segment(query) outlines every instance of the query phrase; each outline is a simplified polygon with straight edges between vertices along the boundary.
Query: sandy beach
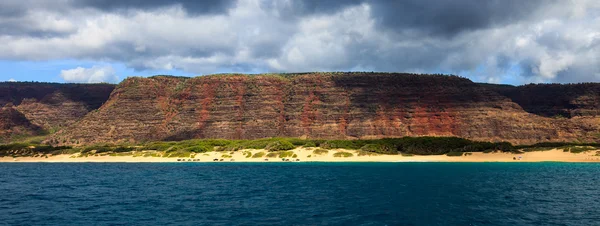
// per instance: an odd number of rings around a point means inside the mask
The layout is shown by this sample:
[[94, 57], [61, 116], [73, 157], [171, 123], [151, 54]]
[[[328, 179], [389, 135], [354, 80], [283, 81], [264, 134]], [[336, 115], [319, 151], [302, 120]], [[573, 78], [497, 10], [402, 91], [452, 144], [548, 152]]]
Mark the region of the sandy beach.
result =
[[[489, 153], [481, 153], [475, 152], [468, 155], [458, 156], [434, 155], [417, 155], [413, 156], [391, 155], [368, 155], [359, 156], [360, 152], [353, 150], [328, 150], [328, 152], [323, 154], [315, 154], [312, 148], [299, 148], [292, 150], [297, 157], [288, 157], [289, 161], [312, 162], [541, 162], [545, 161], [568, 162], [600, 162], [600, 156], [596, 156], [596, 151], [590, 151], [582, 153], [576, 153], [565, 152], [561, 149], [556, 149], [545, 151], [526, 152], [521, 154], [503, 153], [499, 152]], [[78, 154], [70, 155], [60, 155], [44, 157], [16, 157], [18, 158], [6, 157], [0, 158], [0, 162], [215, 162], [215, 158], [219, 162], [283, 162], [282, 158], [276, 157], [269, 158], [265, 156], [257, 158], [247, 157], [249, 154], [254, 155], [259, 152], [268, 153], [266, 150], [258, 150], [251, 149], [234, 152], [210, 152], [197, 154], [192, 158], [174, 158], [152, 157], [116, 156], [96, 156], [78, 157]], [[334, 154], [340, 152], [352, 153], [352, 157], [335, 157]]]

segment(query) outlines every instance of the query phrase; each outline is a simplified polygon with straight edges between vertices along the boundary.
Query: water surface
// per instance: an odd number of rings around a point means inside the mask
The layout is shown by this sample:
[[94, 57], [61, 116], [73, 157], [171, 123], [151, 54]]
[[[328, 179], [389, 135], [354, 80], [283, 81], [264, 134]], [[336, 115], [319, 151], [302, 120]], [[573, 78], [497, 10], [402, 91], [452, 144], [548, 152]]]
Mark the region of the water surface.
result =
[[600, 222], [600, 164], [572, 163], [3, 163], [0, 167], [0, 225], [112, 225], [117, 224], [132, 225], [594, 225]]

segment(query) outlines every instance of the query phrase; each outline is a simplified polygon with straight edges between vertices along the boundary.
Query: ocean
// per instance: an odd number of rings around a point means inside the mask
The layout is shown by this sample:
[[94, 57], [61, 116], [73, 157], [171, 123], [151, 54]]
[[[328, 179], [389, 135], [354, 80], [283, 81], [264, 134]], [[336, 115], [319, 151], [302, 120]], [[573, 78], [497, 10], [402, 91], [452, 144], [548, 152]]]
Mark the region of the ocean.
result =
[[0, 225], [596, 225], [600, 224], [600, 164], [572, 163], [5, 163], [0, 165]]

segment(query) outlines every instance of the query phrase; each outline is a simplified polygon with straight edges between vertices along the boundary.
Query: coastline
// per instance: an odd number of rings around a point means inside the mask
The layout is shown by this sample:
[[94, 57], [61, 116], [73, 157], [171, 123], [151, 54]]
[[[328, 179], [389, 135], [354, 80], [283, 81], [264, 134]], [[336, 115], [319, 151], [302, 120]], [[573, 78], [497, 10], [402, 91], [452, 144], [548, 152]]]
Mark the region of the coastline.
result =
[[[335, 149], [323, 154], [315, 154], [313, 148], [297, 148], [292, 151], [297, 157], [285, 157], [291, 162], [298, 160], [301, 162], [550, 162], [596, 162], [600, 163], [600, 156], [596, 156], [596, 151], [591, 151], [579, 153], [575, 153], [565, 152], [560, 149], [555, 149], [544, 151], [535, 151], [518, 154], [497, 152], [491, 153], [473, 152], [468, 155], [458, 156], [434, 155], [416, 155], [412, 156], [394, 155], [368, 155], [358, 156], [361, 152], [354, 150]], [[277, 157], [246, 157], [260, 152], [269, 153], [268, 151], [264, 150], [247, 149], [234, 152], [209, 152], [196, 154], [193, 158], [177, 157], [168, 157], [113, 156], [108, 155], [80, 157], [76, 154], [69, 155], [67, 154], [44, 157], [0, 157], [0, 163], [17, 162], [54, 162], [58, 163], [79, 162], [129, 162], [133, 163], [137, 162], [141, 163], [182, 162], [216, 162], [235, 162], [283, 162], [283, 158]], [[334, 157], [334, 154], [340, 152], [351, 153], [352, 157]]]

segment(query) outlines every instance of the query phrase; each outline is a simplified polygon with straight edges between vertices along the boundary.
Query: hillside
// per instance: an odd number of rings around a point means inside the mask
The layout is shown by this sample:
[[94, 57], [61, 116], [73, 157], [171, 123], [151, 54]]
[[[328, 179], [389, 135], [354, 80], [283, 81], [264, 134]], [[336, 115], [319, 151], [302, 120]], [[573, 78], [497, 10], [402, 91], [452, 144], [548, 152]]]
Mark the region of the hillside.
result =
[[73, 124], [80, 119], [84, 117], [87, 113], [100, 107], [108, 98], [115, 86], [108, 84], [68, 84], [46, 83], [8, 82], [0, 83], [0, 108], [2, 108], [0, 119], [0, 124], [2, 128], [0, 135], [0, 141], [10, 141], [9, 137], [37, 135], [58, 131], [62, 128]]
[[[80, 121], [71, 125], [52, 136], [47, 142], [54, 144], [133, 143], [154, 140], [178, 140], [199, 138], [251, 139], [269, 137], [296, 137], [326, 139], [366, 139], [411, 136], [454, 136], [483, 141], [507, 141], [518, 144], [525, 144], [549, 141], [600, 141], [600, 119], [593, 109], [597, 109], [597, 93], [582, 95], [576, 92], [566, 95], [581, 105], [566, 105], [561, 102], [550, 102], [539, 100], [550, 98], [547, 89], [561, 89], [562, 85], [540, 86], [533, 89], [518, 87], [499, 87], [474, 83], [467, 79], [454, 76], [375, 73], [306, 73], [302, 74], [267, 75], [217, 75], [188, 78], [165, 76], [146, 78], [129, 78], [119, 84], [102, 107], [88, 114]], [[556, 114], [546, 109], [569, 109], [568, 117], [547, 117]], [[597, 88], [599, 84], [589, 84], [590, 89]]]
[[513, 101], [518, 104], [526, 111], [535, 114], [548, 117], [564, 117], [571, 118], [581, 116], [587, 116], [596, 117], [600, 116], [600, 84], [594, 83], [585, 83], [581, 84], [532, 84], [520, 86], [481, 84], [500, 94], [508, 97]]

